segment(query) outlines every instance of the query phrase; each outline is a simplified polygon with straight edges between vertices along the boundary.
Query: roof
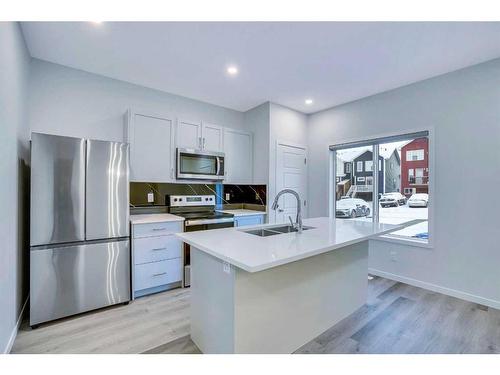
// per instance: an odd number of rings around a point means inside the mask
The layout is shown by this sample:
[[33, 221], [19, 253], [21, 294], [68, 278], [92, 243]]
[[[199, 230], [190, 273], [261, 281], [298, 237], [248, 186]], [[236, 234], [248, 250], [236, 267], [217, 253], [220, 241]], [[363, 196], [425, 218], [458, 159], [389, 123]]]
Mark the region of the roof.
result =
[[371, 146], [365, 146], [367, 147], [363, 147], [350, 149], [338, 150], [337, 155], [342, 161], [346, 162], [350, 162], [360, 156], [367, 151], [371, 151]]
[[[401, 148], [408, 144], [414, 140], [408, 140], [410, 141], [388, 143], [380, 145], [379, 150], [379, 155], [383, 157], [386, 160], [390, 158], [395, 151], [400, 160], [400, 157]], [[360, 156], [367, 151], [372, 152], [372, 146], [366, 146], [362, 147], [358, 147], [356, 148], [339, 150], [337, 153], [338, 158], [345, 162], [351, 162]]]

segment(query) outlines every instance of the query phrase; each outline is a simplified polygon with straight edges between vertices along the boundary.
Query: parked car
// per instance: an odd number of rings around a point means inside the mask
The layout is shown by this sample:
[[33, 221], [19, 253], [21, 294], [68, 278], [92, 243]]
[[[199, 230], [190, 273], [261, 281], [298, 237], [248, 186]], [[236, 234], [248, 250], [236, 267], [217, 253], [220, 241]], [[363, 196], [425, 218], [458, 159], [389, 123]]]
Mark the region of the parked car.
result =
[[428, 194], [426, 193], [416, 193], [418, 194], [414, 194], [409, 198], [408, 202], [408, 206], [411, 207], [427, 207], [428, 205]]
[[370, 209], [367, 202], [362, 199], [356, 198], [345, 198], [337, 201], [336, 206], [336, 217], [341, 218], [353, 218], [363, 216], [369, 216], [370, 212]]
[[381, 207], [388, 207], [392, 206], [397, 207], [401, 205], [405, 205], [406, 203], [406, 197], [400, 193], [398, 192], [393, 192], [389, 193], [386, 193], [381, 196], [379, 200]]

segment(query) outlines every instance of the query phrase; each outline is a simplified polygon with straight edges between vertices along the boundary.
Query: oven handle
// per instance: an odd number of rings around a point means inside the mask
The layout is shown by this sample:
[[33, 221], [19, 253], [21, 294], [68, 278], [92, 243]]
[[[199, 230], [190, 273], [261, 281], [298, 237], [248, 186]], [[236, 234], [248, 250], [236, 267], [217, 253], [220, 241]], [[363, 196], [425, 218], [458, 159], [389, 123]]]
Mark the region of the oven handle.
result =
[[196, 220], [187, 220], [185, 221], [185, 225], [186, 227], [190, 226], [208, 224], [212, 224], [227, 223], [234, 222], [234, 218], [232, 217], [230, 218], [210, 219], [202, 220], [204, 219]]
[[216, 175], [219, 176], [220, 174], [220, 157], [218, 156], [216, 157], [217, 163]]

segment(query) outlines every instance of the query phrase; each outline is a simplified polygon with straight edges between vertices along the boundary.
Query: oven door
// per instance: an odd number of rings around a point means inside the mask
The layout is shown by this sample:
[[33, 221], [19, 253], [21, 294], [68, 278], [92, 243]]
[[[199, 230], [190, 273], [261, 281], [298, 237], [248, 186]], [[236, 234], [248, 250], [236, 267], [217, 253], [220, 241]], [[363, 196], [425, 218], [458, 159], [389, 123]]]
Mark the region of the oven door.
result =
[[[204, 224], [185, 226], [185, 232], [191, 232], [196, 231], [207, 230], [233, 227], [235, 222], [224, 222], [222, 223]], [[184, 287], [190, 287], [190, 245], [184, 242]]]
[[177, 148], [177, 160], [176, 175], [177, 179], [192, 179], [215, 180], [223, 180], [224, 176], [224, 153], [216, 152], [208, 152], [191, 149], [185, 149]]

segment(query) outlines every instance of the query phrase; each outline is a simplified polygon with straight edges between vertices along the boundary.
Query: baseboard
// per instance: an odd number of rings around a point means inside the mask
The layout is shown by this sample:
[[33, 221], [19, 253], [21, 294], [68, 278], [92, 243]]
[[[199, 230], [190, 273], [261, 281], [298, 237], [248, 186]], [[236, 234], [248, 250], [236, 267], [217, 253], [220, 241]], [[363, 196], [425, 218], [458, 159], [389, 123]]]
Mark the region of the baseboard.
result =
[[475, 295], [465, 292], [445, 287], [411, 278], [406, 277], [370, 268], [368, 273], [378, 276], [397, 281], [428, 290], [436, 292], [454, 297], [471, 302], [491, 307], [496, 309], [500, 309], [500, 301], [490, 299]]
[[15, 340], [17, 336], [18, 331], [22, 322], [22, 317], [23, 319], [25, 309], [28, 304], [29, 299], [29, 295], [25, 301], [23, 305], [17, 320], [16, 324], [13, 329], [10, 336], [9, 340], [3, 354], [9, 354], [13, 346]]

